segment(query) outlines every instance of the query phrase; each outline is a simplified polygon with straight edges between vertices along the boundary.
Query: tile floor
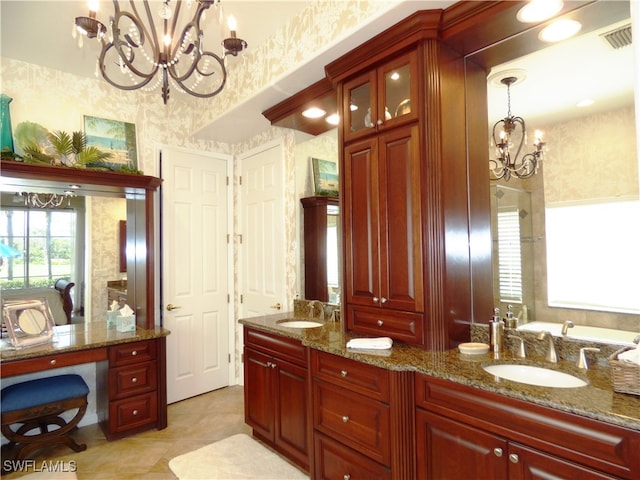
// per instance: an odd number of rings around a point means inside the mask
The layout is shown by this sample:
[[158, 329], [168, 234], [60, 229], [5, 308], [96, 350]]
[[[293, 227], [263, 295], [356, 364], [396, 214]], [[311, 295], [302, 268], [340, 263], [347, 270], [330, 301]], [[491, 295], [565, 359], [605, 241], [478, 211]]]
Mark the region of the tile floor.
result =
[[[48, 459], [74, 461], [78, 467], [76, 473], [78, 480], [102, 479], [135, 480], [176, 479], [167, 465], [170, 459], [237, 433], [251, 433], [250, 429], [244, 422], [242, 386], [232, 386], [169, 405], [168, 410], [168, 427], [163, 430], [152, 430], [113, 442], [107, 442], [100, 428], [96, 425], [84, 426], [73, 434], [78, 442], [87, 444], [87, 450], [76, 453], [65, 447], [53, 447], [48, 450], [44, 450], [34, 458], [36, 465]], [[15, 472], [2, 476], [3, 480], [13, 480], [31, 472]]]

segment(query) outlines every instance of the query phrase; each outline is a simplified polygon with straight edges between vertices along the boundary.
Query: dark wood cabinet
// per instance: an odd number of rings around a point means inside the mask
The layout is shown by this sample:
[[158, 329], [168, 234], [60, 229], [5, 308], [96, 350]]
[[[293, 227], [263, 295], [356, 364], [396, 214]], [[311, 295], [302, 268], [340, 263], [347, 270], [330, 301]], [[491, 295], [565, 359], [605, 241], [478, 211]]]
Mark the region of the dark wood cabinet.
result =
[[[338, 303], [339, 288], [338, 267], [339, 262], [337, 249], [338, 235], [337, 229], [338, 221], [339, 201], [338, 197], [322, 196], [301, 198], [303, 209], [304, 251], [304, 298], [311, 300], [319, 300], [323, 302]], [[335, 258], [329, 258], [328, 245], [334, 241], [335, 249]], [[330, 239], [330, 225], [335, 238]], [[333, 271], [329, 266], [329, 259], [335, 267]]]
[[419, 374], [416, 378], [416, 436], [417, 479], [477, 478], [480, 473], [483, 477], [495, 479], [615, 479], [640, 479], [640, 460], [636, 454], [640, 446], [640, 433], [620, 427], [465, 386]]
[[308, 388], [307, 348], [302, 346], [301, 342], [245, 327], [244, 367], [245, 371], [245, 422], [252, 427], [254, 435], [267, 443], [305, 470], [309, 470], [309, 451], [310, 435], [307, 418], [309, 401]]

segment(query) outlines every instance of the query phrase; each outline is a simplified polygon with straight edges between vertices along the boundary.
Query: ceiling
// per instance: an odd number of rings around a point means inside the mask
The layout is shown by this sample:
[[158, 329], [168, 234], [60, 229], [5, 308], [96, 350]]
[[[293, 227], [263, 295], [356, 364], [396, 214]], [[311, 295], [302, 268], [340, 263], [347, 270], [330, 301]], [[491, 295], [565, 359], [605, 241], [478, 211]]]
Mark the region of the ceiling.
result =
[[[631, 46], [614, 52], [597, 36], [605, 27], [592, 34], [584, 35], [493, 68], [491, 72], [515, 69], [527, 71], [525, 81], [512, 87], [512, 108], [514, 115], [528, 116], [527, 124], [553, 111], [555, 121], [577, 113], [574, 104], [585, 96], [596, 100], [593, 111], [604, 105], [633, 101], [634, 64]], [[73, 17], [87, 14], [86, 0], [62, 1], [42, 1], [0, 0], [0, 42], [2, 56], [49, 67], [82, 76], [94, 77], [97, 48], [88, 41], [81, 50], [71, 35]], [[422, 1], [406, 0], [399, 2], [384, 15], [364, 23], [359, 30], [337, 43], [320, 50], [314, 59], [223, 115], [195, 134], [199, 138], [235, 143], [246, 139], [264, 130], [270, 124], [261, 113], [324, 77], [324, 66], [353, 48], [417, 10], [433, 8], [445, 8], [455, 1], [440, 0]], [[224, 15], [234, 14], [238, 23], [238, 36], [246, 40], [251, 48], [260, 44], [312, 2], [300, 0], [277, 1], [265, 0], [222, 0]], [[506, 89], [501, 86], [489, 86], [489, 109], [490, 123], [506, 115]], [[111, 9], [107, 1], [101, 0], [104, 18]], [[226, 26], [216, 26], [219, 38], [226, 33]]]

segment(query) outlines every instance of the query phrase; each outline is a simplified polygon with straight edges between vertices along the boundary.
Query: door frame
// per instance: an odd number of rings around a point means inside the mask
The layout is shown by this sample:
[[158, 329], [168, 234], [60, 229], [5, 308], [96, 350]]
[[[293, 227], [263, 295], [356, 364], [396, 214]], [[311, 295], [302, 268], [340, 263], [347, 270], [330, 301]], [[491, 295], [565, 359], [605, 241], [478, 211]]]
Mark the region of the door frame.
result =
[[[235, 348], [235, 335], [234, 314], [235, 310], [234, 279], [235, 275], [234, 254], [235, 247], [233, 241], [234, 203], [234, 185], [233, 176], [234, 156], [230, 154], [206, 151], [183, 147], [178, 147], [157, 143], [154, 154], [158, 178], [162, 178], [162, 169], [161, 156], [163, 150], [171, 150], [175, 152], [183, 152], [226, 161], [227, 191], [227, 230], [228, 234], [227, 249], [227, 258], [228, 308], [227, 321], [229, 326], [227, 340], [230, 357], [228, 377], [229, 386], [238, 384], [236, 376], [236, 365], [239, 355]], [[156, 310], [159, 314], [155, 324], [164, 326], [164, 312], [162, 308], [163, 301], [162, 278], [163, 271], [162, 254], [162, 208], [161, 185], [157, 192], [158, 200], [155, 204], [156, 212], [154, 212], [156, 219], [156, 245], [158, 245], [154, 252], [154, 260], [159, 267], [155, 271], [156, 278], [155, 287], [159, 293], [156, 297], [157, 301]]]

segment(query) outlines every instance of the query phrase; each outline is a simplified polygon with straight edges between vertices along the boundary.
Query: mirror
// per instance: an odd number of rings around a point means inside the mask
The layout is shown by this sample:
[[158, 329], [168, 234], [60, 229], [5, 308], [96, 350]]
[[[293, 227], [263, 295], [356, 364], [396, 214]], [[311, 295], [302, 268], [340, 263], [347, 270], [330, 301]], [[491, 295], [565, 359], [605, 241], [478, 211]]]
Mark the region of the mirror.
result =
[[[340, 243], [338, 233], [340, 223], [338, 214], [334, 213], [337, 206], [337, 201], [332, 202], [331, 209], [325, 204], [323, 208], [327, 212], [323, 228], [327, 231], [323, 242], [311, 244], [309, 240], [305, 241], [304, 223], [305, 211], [300, 199], [307, 198], [315, 196], [311, 159], [315, 158], [338, 163], [339, 154], [338, 149], [338, 138], [337, 127], [315, 137], [300, 132], [296, 133], [295, 159], [296, 163], [296, 194], [298, 198], [298, 206], [297, 227], [300, 248], [296, 249], [297, 277], [297, 289], [300, 298], [310, 300], [319, 299], [319, 292], [326, 293], [326, 302], [339, 304], [340, 300]], [[327, 278], [326, 285], [311, 285], [307, 288], [305, 277], [305, 249], [308, 243], [314, 249], [318, 244], [322, 244], [321, 248], [326, 249], [325, 256], [327, 263], [320, 269]], [[306, 294], [309, 289], [310, 295]]]
[[[72, 324], [85, 321], [85, 311], [90, 312], [89, 321], [105, 320], [108, 301], [107, 287], [111, 282], [126, 286], [126, 263], [120, 262], [122, 240], [126, 241], [126, 232], [121, 229], [126, 217], [126, 199], [119, 198], [80, 195], [68, 198], [58, 207], [46, 209], [25, 205], [24, 195], [18, 195], [14, 192], [2, 192], [0, 230], [3, 243], [20, 246], [20, 256], [3, 259], [3, 265], [0, 271], [0, 284], [4, 290], [24, 287], [27, 277], [31, 288], [50, 286], [59, 278], [67, 278], [75, 284], [71, 291], [73, 310], [71, 317]], [[39, 194], [39, 198], [45, 198], [47, 194]]]
[[[536, 175], [522, 180], [515, 178], [490, 182], [493, 283], [493, 304], [505, 312], [508, 304], [514, 305], [514, 314], [527, 321], [537, 320], [561, 323], [570, 319], [576, 324], [637, 331], [640, 306], [638, 298], [640, 262], [637, 246], [640, 242], [639, 222], [631, 220], [640, 218], [638, 167], [633, 90], [636, 67], [631, 46], [614, 49], [602, 35], [614, 33], [616, 41], [624, 38], [623, 28], [630, 24], [629, 2], [597, 2], [572, 13], [571, 17], [584, 22], [582, 31], [575, 37], [514, 59], [503, 53], [513, 45], [512, 52], [518, 52], [518, 35], [500, 44], [501, 54], [492, 56], [492, 47], [467, 58], [487, 71], [488, 140], [495, 122], [507, 115], [507, 90], [498, 80], [515, 72], [527, 78], [510, 88], [511, 114], [525, 118], [529, 139], [526, 152], [533, 151], [534, 130], [544, 131], [545, 153]], [[596, 101], [590, 107], [577, 108], [575, 103], [588, 97]], [[591, 86], [607, 86], [605, 91], [587, 90]], [[496, 158], [495, 148], [489, 147], [489, 158]]]

